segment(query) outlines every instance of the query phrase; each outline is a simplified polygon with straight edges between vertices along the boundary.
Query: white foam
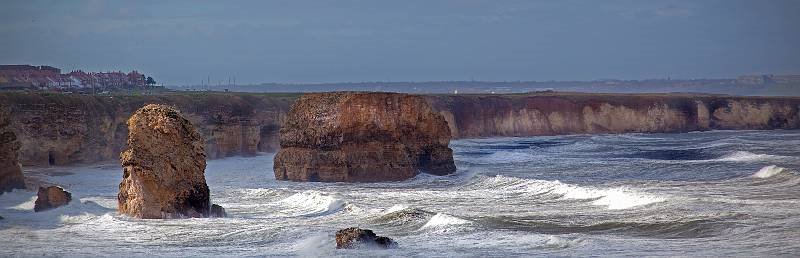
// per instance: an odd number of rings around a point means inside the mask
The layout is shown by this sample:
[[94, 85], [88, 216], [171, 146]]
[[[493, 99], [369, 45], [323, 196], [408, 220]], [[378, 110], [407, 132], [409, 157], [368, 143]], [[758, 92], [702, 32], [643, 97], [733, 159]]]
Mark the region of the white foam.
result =
[[770, 165], [762, 168], [757, 172], [752, 175], [752, 177], [759, 178], [768, 178], [774, 176], [783, 172], [787, 169], [774, 165]]
[[764, 154], [758, 154], [745, 151], [736, 151], [736, 152], [726, 155], [720, 158], [715, 160], [716, 161], [742, 162], [757, 161], [782, 158], [779, 156]]
[[410, 208], [406, 205], [402, 204], [396, 204], [382, 212], [385, 214], [388, 214], [403, 210]]
[[448, 228], [457, 225], [471, 224], [472, 222], [468, 220], [462, 219], [457, 217], [442, 213], [438, 213], [430, 218], [426, 224], [422, 226], [422, 229], [440, 228]]
[[304, 191], [292, 195], [284, 199], [279, 201], [279, 203], [289, 206], [288, 212], [301, 215], [325, 215], [342, 209], [346, 203], [342, 200], [326, 194], [316, 191]]
[[486, 179], [481, 185], [484, 190], [502, 194], [508, 194], [513, 193], [531, 196], [548, 195], [556, 195], [560, 198], [569, 199], [597, 199], [592, 202], [593, 205], [604, 206], [610, 209], [625, 209], [665, 201], [664, 197], [658, 197], [625, 187], [607, 188], [602, 188], [586, 187], [562, 183], [558, 181], [536, 180], [502, 176], [499, 175], [494, 177]]
[[549, 235], [545, 240], [543, 244], [545, 247], [558, 248], [566, 248], [579, 245], [583, 242], [583, 239], [579, 238], [573, 239], [568, 239], [554, 235]]

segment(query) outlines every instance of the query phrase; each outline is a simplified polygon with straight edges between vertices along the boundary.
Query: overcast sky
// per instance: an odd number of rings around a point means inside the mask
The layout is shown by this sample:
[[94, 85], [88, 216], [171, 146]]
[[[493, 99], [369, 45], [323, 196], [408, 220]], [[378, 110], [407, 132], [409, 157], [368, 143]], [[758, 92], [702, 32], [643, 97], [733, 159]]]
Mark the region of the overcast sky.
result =
[[47, 64], [67, 70], [80, 69], [95, 71], [137, 69], [167, 84], [198, 84], [208, 75], [216, 82], [235, 75], [238, 83], [283, 82], [302, 82], [476, 80], [486, 81], [628, 79], [659, 78], [721, 78], [754, 73], [800, 73], [800, 1], [510, 1], [407, 1], [166, 1], [3, 1], [0, 6], [0, 64]]

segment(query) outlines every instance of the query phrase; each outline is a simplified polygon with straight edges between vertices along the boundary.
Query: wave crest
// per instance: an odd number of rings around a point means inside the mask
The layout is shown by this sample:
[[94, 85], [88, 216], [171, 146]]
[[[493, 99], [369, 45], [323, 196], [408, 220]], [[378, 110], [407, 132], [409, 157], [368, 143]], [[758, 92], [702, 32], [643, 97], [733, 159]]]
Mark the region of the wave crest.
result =
[[306, 191], [302, 192], [299, 192], [279, 201], [279, 203], [288, 207], [287, 213], [309, 216], [317, 216], [330, 214], [341, 210], [345, 207], [346, 202], [333, 196], [316, 191]]
[[767, 160], [785, 158], [782, 156], [771, 155], [765, 154], [758, 154], [746, 151], [736, 151], [736, 152], [726, 155], [714, 160], [715, 161], [743, 162]]
[[785, 168], [774, 165], [770, 165], [762, 168], [758, 171], [752, 175], [752, 177], [757, 178], [769, 178], [773, 176], [777, 175], [787, 170]]
[[524, 179], [499, 175], [478, 182], [474, 186], [479, 188], [479, 190], [492, 192], [501, 195], [514, 194], [518, 194], [526, 196], [553, 196], [554, 198], [587, 200], [588, 199], [595, 199], [592, 203], [593, 205], [604, 206], [610, 209], [624, 209], [665, 201], [665, 198], [658, 197], [625, 187], [607, 188], [599, 188], [579, 186], [555, 181]]

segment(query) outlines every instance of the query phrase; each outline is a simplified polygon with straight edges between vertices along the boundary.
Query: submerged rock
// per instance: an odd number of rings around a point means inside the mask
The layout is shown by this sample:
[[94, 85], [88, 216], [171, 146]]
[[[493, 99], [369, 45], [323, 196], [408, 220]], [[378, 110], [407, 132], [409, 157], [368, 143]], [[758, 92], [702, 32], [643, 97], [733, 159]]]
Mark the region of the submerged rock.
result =
[[24, 178], [18, 158], [18, 152], [21, 147], [21, 145], [17, 138], [16, 134], [12, 131], [8, 112], [4, 110], [0, 109], [0, 194], [11, 191], [14, 189], [24, 189], [25, 185]]
[[51, 186], [47, 187], [40, 187], [38, 191], [37, 198], [35, 202], [34, 209], [35, 212], [43, 211], [59, 207], [67, 204], [71, 201], [72, 197], [70, 193], [57, 186]]
[[294, 104], [280, 133], [280, 150], [274, 158], [274, 171], [276, 179], [297, 181], [358, 182], [394, 181], [412, 178], [420, 172], [441, 175], [451, 174], [456, 170], [452, 156], [452, 150], [448, 147], [450, 132], [446, 120], [433, 110], [423, 98], [415, 95], [391, 93], [368, 93], [339, 92], [327, 93], [305, 94]]
[[162, 105], [151, 104], [143, 107], [135, 112], [128, 121], [128, 147], [119, 155], [124, 170], [123, 179], [119, 186], [118, 209], [120, 213], [139, 218], [148, 218], [208, 217], [210, 209], [209, 190], [203, 173], [206, 167], [206, 158], [203, 139], [190, 122], [175, 109]]
[[336, 249], [349, 249], [363, 247], [394, 248], [397, 244], [390, 238], [376, 235], [372, 230], [366, 229], [362, 229], [355, 227], [343, 229], [336, 232]]

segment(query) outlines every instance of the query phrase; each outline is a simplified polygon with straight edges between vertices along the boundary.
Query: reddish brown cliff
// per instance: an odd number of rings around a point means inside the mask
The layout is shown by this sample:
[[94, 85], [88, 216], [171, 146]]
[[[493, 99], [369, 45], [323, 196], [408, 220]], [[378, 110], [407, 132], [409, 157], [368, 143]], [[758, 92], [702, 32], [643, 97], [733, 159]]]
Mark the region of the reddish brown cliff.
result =
[[[125, 145], [127, 134], [126, 119], [138, 108], [147, 103], [169, 104], [178, 108], [195, 125], [206, 141], [205, 148], [209, 159], [235, 155], [253, 155], [258, 152], [276, 151], [279, 146], [279, 129], [285, 118], [290, 106], [297, 98], [296, 94], [200, 93], [162, 93], [158, 95], [125, 96], [79, 95], [0, 92], [0, 105], [10, 111], [10, 131], [15, 133], [20, 144], [19, 159], [23, 165], [59, 165], [114, 160]], [[531, 94], [489, 95], [428, 95], [423, 98], [446, 120], [453, 138], [601, 133], [650, 132], [682, 132], [721, 129], [800, 129], [800, 97], [745, 97], [718, 95], [676, 94], [596, 94], [574, 93], [536, 93]]]
[[9, 113], [0, 106], [0, 194], [17, 189], [25, 189], [25, 183], [18, 157], [18, 152], [21, 146], [17, 138], [16, 134], [12, 129]]
[[450, 132], [444, 119], [439, 115], [419, 96], [393, 93], [323, 93], [303, 95], [293, 106], [281, 131], [281, 149], [275, 156], [274, 171], [277, 180], [367, 182], [401, 180], [412, 178], [420, 171], [440, 175], [455, 172], [451, 149], [447, 147], [450, 139]]
[[95, 95], [73, 95], [38, 93], [0, 93], [0, 104], [11, 111], [11, 129], [17, 134], [21, 147], [19, 154], [21, 163], [26, 166], [62, 165], [114, 160], [125, 146], [128, 130], [125, 122], [135, 110], [149, 103], [160, 103], [177, 107], [198, 129], [204, 137], [206, 151], [209, 158], [218, 158], [236, 155], [254, 155], [258, 152], [275, 151], [278, 147], [278, 129], [290, 105], [294, 99], [293, 95], [262, 94], [184, 93], [167, 93], [159, 95], [121, 96]]

